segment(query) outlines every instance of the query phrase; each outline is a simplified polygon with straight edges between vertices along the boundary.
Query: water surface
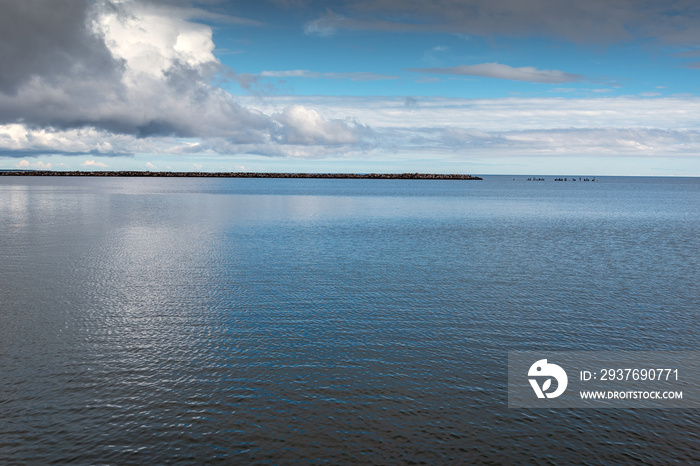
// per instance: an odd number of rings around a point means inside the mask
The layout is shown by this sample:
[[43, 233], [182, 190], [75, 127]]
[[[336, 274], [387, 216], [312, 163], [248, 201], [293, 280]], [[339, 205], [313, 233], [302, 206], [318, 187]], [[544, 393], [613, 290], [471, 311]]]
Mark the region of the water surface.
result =
[[696, 410], [516, 410], [507, 408], [506, 352], [516, 350], [697, 350], [700, 342], [700, 180], [687, 178], [600, 178], [594, 182], [527, 182], [524, 177], [485, 177], [485, 181], [0, 177], [0, 462], [147, 463], [220, 461], [246, 463], [309, 460], [334, 463], [451, 462], [688, 461], [700, 458], [700, 413]]

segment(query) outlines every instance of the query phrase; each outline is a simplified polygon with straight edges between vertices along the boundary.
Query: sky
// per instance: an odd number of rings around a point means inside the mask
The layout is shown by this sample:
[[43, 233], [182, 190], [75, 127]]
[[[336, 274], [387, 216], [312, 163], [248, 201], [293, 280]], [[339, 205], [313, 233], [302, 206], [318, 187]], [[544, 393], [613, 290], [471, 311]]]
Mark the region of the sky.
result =
[[390, 0], [362, 1], [264, 0], [253, 1], [0, 0], [0, 169], [403, 173], [407, 172], [540, 175], [621, 175], [700, 176], [700, 2], [693, 0], [499, 0]]

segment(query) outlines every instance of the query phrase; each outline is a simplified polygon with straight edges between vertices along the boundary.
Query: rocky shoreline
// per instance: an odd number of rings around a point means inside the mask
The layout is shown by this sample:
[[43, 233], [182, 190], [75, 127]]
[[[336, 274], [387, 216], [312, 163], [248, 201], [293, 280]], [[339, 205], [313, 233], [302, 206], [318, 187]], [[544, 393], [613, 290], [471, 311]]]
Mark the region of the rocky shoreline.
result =
[[478, 176], [459, 174], [439, 174], [417, 173], [383, 174], [372, 173], [366, 174], [340, 173], [269, 173], [247, 172], [161, 172], [139, 171], [70, 171], [25, 170], [21, 171], [0, 171], [0, 176], [82, 176], [105, 177], [184, 177], [207, 178], [310, 178], [333, 179], [409, 179], [432, 180], [483, 180]]

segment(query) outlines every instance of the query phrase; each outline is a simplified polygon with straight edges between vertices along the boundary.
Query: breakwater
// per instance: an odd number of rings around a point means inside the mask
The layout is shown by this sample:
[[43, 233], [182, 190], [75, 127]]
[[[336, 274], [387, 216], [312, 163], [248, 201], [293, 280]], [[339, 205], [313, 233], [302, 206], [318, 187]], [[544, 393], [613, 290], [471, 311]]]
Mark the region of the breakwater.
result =
[[477, 176], [461, 174], [400, 173], [394, 174], [371, 173], [367, 174], [343, 173], [271, 173], [249, 172], [162, 172], [140, 171], [70, 171], [26, 170], [24, 171], [0, 171], [0, 176], [83, 176], [106, 177], [197, 177], [230, 178], [310, 178], [333, 179], [417, 179], [450, 180], [483, 180]]

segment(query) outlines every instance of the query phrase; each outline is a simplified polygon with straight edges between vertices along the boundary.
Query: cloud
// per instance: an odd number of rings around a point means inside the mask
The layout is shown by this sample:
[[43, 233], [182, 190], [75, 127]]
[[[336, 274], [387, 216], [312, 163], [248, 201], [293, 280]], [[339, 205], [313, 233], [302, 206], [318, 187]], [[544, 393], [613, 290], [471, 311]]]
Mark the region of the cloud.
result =
[[463, 99], [430, 97], [393, 98], [298, 96], [270, 96], [263, 100], [250, 96], [241, 98], [241, 104], [260, 114], [268, 115], [274, 128], [266, 141], [243, 143], [227, 137], [183, 138], [167, 136], [138, 137], [134, 135], [117, 135], [97, 129], [63, 130], [29, 129], [19, 124], [0, 126], [0, 147], [12, 147], [8, 154], [25, 159], [30, 156], [53, 153], [102, 155], [117, 153], [136, 153], [216, 156], [232, 154], [250, 154], [271, 157], [293, 157], [322, 158], [332, 156], [351, 158], [377, 157], [383, 154], [439, 154], [459, 157], [551, 155], [604, 157], [622, 155], [695, 157], [700, 151], [700, 131], [696, 128], [700, 115], [700, 98], [648, 97]]
[[664, 155], [687, 155], [690, 147], [696, 150], [700, 147], [700, 131], [676, 130], [665, 130], [653, 128], [586, 128], [548, 129], [521, 131], [506, 131], [495, 134], [461, 130], [449, 128], [439, 132], [429, 142], [437, 147], [451, 148], [460, 145], [476, 150], [488, 149], [491, 155], [549, 156], [558, 155], [581, 156], [581, 155], [616, 156], [640, 155], [645, 156]]
[[31, 78], [40, 76], [50, 82], [52, 76], [85, 76], [85, 80], [96, 79], [109, 79], [119, 67], [119, 63], [115, 63], [105, 44], [96, 37], [93, 31], [86, 26], [91, 20], [89, 4], [86, 0], [68, 0], [57, 2], [38, 0], [25, 0], [21, 1], [1, 0], [0, 5], [0, 63], [0, 92], [13, 94]]
[[[201, 10], [159, 2], [66, 0], [65, 10], [45, 1], [9, 2], [1, 0], [9, 13], [2, 16], [3, 57], [5, 61], [0, 69], [0, 156], [25, 157], [49, 154], [82, 155], [125, 155], [137, 153], [197, 153], [226, 148], [227, 153], [249, 152], [276, 155], [309, 153], [318, 154], [321, 146], [365, 145], [372, 130], [355, 120], [340, 118], [328, 119], [313, 108], [293, 105], [268, 113], [241, 105], [234, 96], [213, 84], [220, 76], [231, 77], [249, 88], [257, 84], [258, 77], [226, 70], [214, 55], [213, 28], [194, 20], [207, 14]], [[394, 78], [371, 73], [319, 73], [304, 72], [278, 72], [279, 76], [299, 75], [309, 77], [362, 81]], [[245, 21], [217, 16], [212, 20]], [[316, 149], [302, 150], [300, 145], [320, 146]]]
[[409, 96], [405, 98], [404, 105], [406, 108], [411, 110], [416, 109], [420, 106], [419, 105], [418, 100], [413, 97]]
[[260, 73], [260, 77], [273, 77], [284, 78], [288, 77], [301, 78], [315, 78], [338, 79], [346, 79], [354, 81], [367, 81], [390, 80], [397, 79], [399, 77], [368, 72], [316, 72], [305, 70], [287, 70], [285, 71], [264, 71]]
[[446, 53], [450, 51], [449, 47], [438, 45], [440, 46], [435, 46], [424, 52], [423, 57], [423, 61], [433, 65], [437, 65], [441, 64], [446, 57]]
[[[234, 96], [214, 84], [226, 74], [251, 89], [263, 78], [348, 79], [358, 81], [396, 78], [367, 72], [335, 73], [304, 70], [266, 71], [257, 76], [226, 70], [216, 57], [212, 27], [196, 21], [207, 13], [193, 8], [153, 1], [66, 0], [62, 2], [0, 0], [3, 13], [0, 25], [0, 155], [18, 158], [23, 165], [31, 157], [49, 154], [78, 155], [96, 164], [99, 156], [142, 154], [261, 155], [275, 157], [366, 157], [370, 155], [437, 152], [458, 156], [548, 154], [593, 155], [627, 154], [695, 156], [700, 150], [700, 136], [697, 130], [700, 102], [696, 98], [474, 99], [281, 96]], [[576, 3], [534, 0], [525, 7], [523, 2], [439, 1], [434, 2], [378, 0], [371, 9], [369, 2], [337, 3], [340, 14], [328, 11], [318, 21], [307, 24], [309, 34], [326, 35], [345, 29], [403, 30], [457, 32], [469, 30], [469, 34], [553, 35], [583, 42], [599, 40], [582, 34], [600, 33], [600, 42], [643, 34], [657, 34], [694, 23], [696, 16], [667, 16], [653, 24], [645, 14], [663, 11], [658, 2], [646, 2], [647, 11], [621, 0]], [[550, 83], [568, 83], [587, 78], [562, 71], [486, 63], [445, 68], [414, 68], [424, 76], [450, 74]], [[241, 18], [213, 16], [207, 19], [257, 27]], [[631, 14], [626, 16], [614, 11], [605, 18], [609, 4]], [[569, 22], [559, 26], [545, 12], [560, 20], [569, 18]], [[678, 12], [685, 12], [684, 4], [677, 4]]]
[[561, 38], [581, 44], [605, 44], [629, 40], [636, 38], [655, 39], [662, 43], [697, 45], [700, 40], [700, 10], [693, 1], [670, 2], [663, 0], [589, 0], [584, 2], [541, 0], [499, 0], [437, 0], [429, 2], [418, 0], [360, 0], [334, 3], [334, 11], [327, 11], [306, 25], [313, 25], [312, 31], [367, 30], [402, 32], [437, 32], [491, 37], [498, 35], [514, 38], [531, 37]]
[[[372, 129], [370, 135], [361, 134], [360, 142], [340, 147], [333, 155], [344, 154], [349, 157], [366, 157], [368, 153], [379, 154], [450, 154], [457, 157], [482, 156], [501, 156], [554, 155], [602, 157], [617, 155], [695, 157], [700, 150], [700, 130], [696, 129], [700, 115], [700, 99], [663, 97], [648, 99], [635, 97], [462, 99], [453, 98], [421, 97], [419, 106], [407, 105], [407, 98], [278, 96], [261, 103], [259, 110], [268, 113], [280, 112], [294, 102], [316, 109], [332, 121], [342, 116], [353, 121], [361, 121]], [[293, 156], [303, 152], [304, 156], [328, 156], [329, 150], [316, 151], [309, 146], [303, 148], [279, 145], [265, 155]]]
[[370, 134], [370, 129], [354, 121], [325, 120], [315, 110], [299, 105], [294, 105], [273, 116], [280, 125], [276, 133], [276, 140], [284, 144], [321, 145], [338, 145], [357, 144]]
[[539, 70], [533, 67], [512, 67], [507, 65], [496, 63], [485, 63], [474, 65], [463, 65], [451, 67], [431, 68], [413, 68], [408, 70], [421, 73], [474, 76], [541, 83], [564, 83], [578, 81], [585, 79], [585, 77], [581, 75], [569, 73], [557, 70]]
[[[437, 30], [434, 26], [414, 23], [402, 23], [391, 20], [371, 19], [360, 19], [344, 16], [328, 9], [324, 14], [313, 20], [306, 23], [303, 28], [305, 34], [312, 36], [323, 37], [331, 37], [337, 34], [338, 30], [369, 30], [391, 32], [446, 32]], [[405, 16], [403, 12], [399, 12], [399, 16]], [[349, 9], [353, 9], [354, 5], [351, 4]]]
[[[268, 110], [272, 129], [266, 139], [258, 141], [242, 142], [234, 138], [222, 136], [184, 138], [154, 134], [148, 137], [125, 134], [116, 134], [93, 128], [86, 128], [63, 130], [52, 128], [33, 129], [21, 124], [0, 125], [0, 156], [25, 157], [54, 154], [71, 155], [126, 155], [141, 153], [181, 155], [186, 154], [205, 154], [209, 155], [243, 153], [271, 156], [320, 157], [331, 147], [338, 153], [345, 150], [351, 152], [371, 145], [374, 135], [372, 129], [354, 119], [342, 118], [326, 119], [314, 108], [298, 105], [290, 105], [279, 109]], [[262, 115], [262, 111], [254, 110]]]
[[22, 160], [16, 164], [15, 168], [25, 169], [29, 169], [48, 170], [52, 168], [52, 164], [39, 161], [31, 163], [26, 160]]
[[[7, 49], [20, 51], [5, 54], [0, 74], [0, 124], [23, 124], [52, 131], [87, 128], [142, 137], [157, 135], [200, 136], [224, 136], [243, 143], [265, 140], [275, 125], [271, 118], [238, 105], [230, 94], [210, 84], [211, 79], [222, 68], [214, 53], [211, 27], [191, 21], [189, 15], [196, 10], [169, 8], [155, 3], [126, 1], [117, 3], [78, 1], [67, 1], [67, 13], [57, 6], [55, 18], [46, 15], [52, 13], [54, 2], [8, 2], [11, 18], [3, 11], [3, 21], [14, 25], [10, 29], [2, 28]], [[49, 44], [47, 52], [43, 51], [35, 44]], [[47, 28], [33, 27], [36, 21]]]
[[700, 57], [700, 50], [696, 49], [692, 50], [689, 50], [682, 52], [672, 54], [672, 56], [676, 57], [685, 58], [693, 58]]
[[93, 160], [85, 160], [81, 165], [84, 167], [102, 167], [104, 168], [109, 166], [101, 162]]
[[342, 16], [335, 13], [329, 10], [325, 15], [315, 20], [308, 22], [304, 25], [304, 33], [311, 36], [328, 37], [335, 35], [338, 26], [343, 26], [342, 24], [346, 19]]
[[127, 155], [134, 152], [153, 149], [153, 142], [124, 135], [114, 134], [105, 131], [92, 128], [84, 128], [64, 130], [52, 128], [33, 128], [23, 124], [15, 123], [7, 125], [0, 125], [0, 155], [15, 157], [34, 156], [52, 154], [75, 155]]

